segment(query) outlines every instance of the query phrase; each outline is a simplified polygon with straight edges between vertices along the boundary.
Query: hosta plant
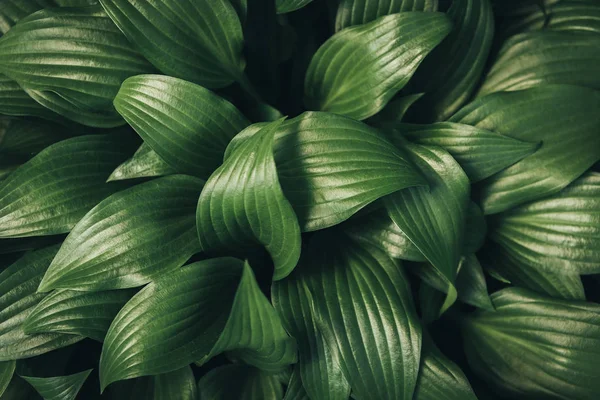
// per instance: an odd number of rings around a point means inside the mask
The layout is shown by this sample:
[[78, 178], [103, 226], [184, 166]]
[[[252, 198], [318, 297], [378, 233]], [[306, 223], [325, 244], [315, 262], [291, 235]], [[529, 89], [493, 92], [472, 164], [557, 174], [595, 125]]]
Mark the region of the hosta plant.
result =
[[600, 396], [600, 1], [591, 0], [0, 0], [0, 400], [96, 400], [449, 400], [538, 399], [599, 400]]

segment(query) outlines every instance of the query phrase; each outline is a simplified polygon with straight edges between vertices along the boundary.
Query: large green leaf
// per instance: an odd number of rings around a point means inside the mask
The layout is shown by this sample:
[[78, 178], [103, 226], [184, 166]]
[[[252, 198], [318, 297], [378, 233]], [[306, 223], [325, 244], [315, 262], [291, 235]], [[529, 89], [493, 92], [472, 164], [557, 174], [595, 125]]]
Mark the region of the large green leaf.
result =
[[461, 166], [472, 182], [477, 182], [490, 176], [513, 164], [536, 151], [542, 143], [532, 143], [522, 141], [490, 131], [466, 125], [449, 122], [441, 122], [428, 125], [404, 124], [393, 124], [393, 128], [410, 140], [423, 145], [438, 146], [447, 150]]
[[600, 371], [597, 367], [597, 359], [600, 352], [600, 305], [586, 302], [551, 299], [523, 289], [511, 288], [494, 293], [492, 298], [497, 311], [479, 311], [464, 318], [462, 326], [464, 343], [468, 359], [473, 371], [511, 398], [581, 399], [594, 400], [600, 392]]
[[163, 276], [145, 287], [126, 304], [114, 320], [106, 337], [100, 361], [100, 379], [102, 388], [118, 380], [173, 371], [196, 361], [204, 362], [214, 355], [226, 351], [234, 351], [233, 356], [267, 369], [281, 368], [295, 362], [296, 353], [294, 341], [286, 334], [275, 311], [259, 288], [250, 267], [239, 260], [230, 257], [203, 261], [188, 265]]
[[296, 265], [300, 254], [301, 239], [299, 223], [291, 205], [284, 195], [278, 179], [273, 152], [273, 145], [275, 132], [284, 120], [271, 123], [258, 131], [251, 137], [236, 147], [223, 164], [208, 180], [199, 198], [197, 210], [197, 225], [201, 248], [205, 251], [231, 251], [231, 247], [240, 250], [249, 245], [253, 247], [257, 243], [264, 245], [271, 256], [275, 265], [274, 280], [281, 279], [288, 275]]
[[20, 20], [37, 11], [43, 8], [57, 6], [53, 0], [4, 0], [0, 5], [0, 33], [4, 34]]
[[[504, 253], [519, 264], [524, 264], [526, 268], [561, 273], [591, 274], [600, 273], [600, 173], [591, 172], [586, 174], [561, 191], [549, 197], [517, 207], [496, 216], [490, 222], [490, 237], [503, 248]], [[497, 262], [503, 262], [501, 257]]]
[[600, 75], [598, 66], [600, 62], [600, 35], [593, 32], [573, 32], [542, 31], [538, 32], [529, 32], [514, 36], [505, 42], [483, 83], [477, 95], [482, 96], [494, 92], [519, 90], [551, 84], [563, 84], [584, 86], [595, 89], [600, 89]]
[[107, 181], [114, 181], [139, 178], [148, 178], [175, 174], [176, 170], [168, 164], [147, 144], [143, 143], [134, 154], [132, 157], [120, 165], [112, 172]]
[[507, 210], [517, 205], [556, 193], [578, 177], [600, 159], [600, 112], [600, 92], [585, 88], [562, 85], [551, 85], [527, 90], [494, 94], [480, 98], [461, 109], [451, 120], [489, 130], [525, 141], [534, 142], [543, 141], [542, 147], [535, 153], [484, 181], [481, 186], [481, 204], [485, 214], [492, 214]]
[[136, 291], [128, 290], [98, 291], [94, 292], [63, 290], [56, 290], [51, 293], [35, 306], [23, 324], [23, 329], [26, 334], [45, 333], [60, 333], [80, 335], [102, 342], [112, 321], [122, 307], [133, 295]]
[[380, 17], [401, 12], [414, 11], [437, 11], [438, 5], [438, 0], [340, 0], [337, 11], [335, 27], [339, 31], [349, 26], [365, 24], [373, 21]]
[[22, 20], [0, 39], [0, 71], [16, 81], [37, 101], [46, 107], [68, 118], [85, 125], [104, 127], [121, 125], [123, 121], [113, 108], [112, 101], [122, 81], [129, 76], [151, 71], [151, 67], [137, 52], [132, 49], [124, 36], [106, 15], [100, 6], [77, 8], [52, 8], [41, 10]]
[[232, 104], [201, 86], [175, 78], [159, 75], [140, 75], [125, 80], [114, 101], [116, 109], [158, 155], [179, 172], [207, 178], [221, 164], [227, 143], [250, 123]]
[[414, 161], [428, 178], [429, 187], [408, 188], [385, 197], [384, 202], [391, 218], [434, 267], [438, 274], [450, 285], [454, 284], [463, 247], [470, 188], [467, 176], [453, 158], [441, 148], [416, 145], [408, 145], [407, 150]]
[[15, 370], [16, 362], [13, 360], [7, 361], [0, 362], [0, 399], [8, 386], [13, 376]]
[[[302, 231], [312, 231], [330, 227], [347, 219], [364, 207], [383, 196], [408, 187], [427, 184], [425, 180], [405, 154], [393, 146], [382, 133], [360, 122], [338, 115], [319, 112], [308, 112], [281, 124], [275, 134], [274, 153], [279, 179], [285, 195], [296, 212]], [[259, 129], [255, 123], [234, 138], [227, 150], [226, 157]]]
[[139, 2], [132, 2], [128, 0], [100, 0], [107, 13], [137, 49], [161, 71], [168, 75], [188, 80], [210, 88], [217, 88], [226, 86], [233, 82], [242, 80], [245, 63], [242, 53], [244, 41], [241, 24], [235, 9], [228, 0], [179, 0], [175, 2], [168, 0], [154, 0]]
[[492, 12], [492, 7], [489, 0], [454, 0], [447, 14], [455, 24], [452, 31], [442, 43], [427, 56], [409, 83], [409, 89], [416, 93], [426, 93], [411, 109], [411, 115], [418, 115], [420, 121], [442, 121], [447, 119], [469, 99], [478, 85], [490, 51], [494, 34], [494, 16]]
[[62, 347], [69, 345], [84, 338], [80, 336], [59, 334], [49, 334], [29, 335], [25, 334], [22, 323], [30, 314], [33, 309], [46, 295], [36, 293], [37, 287], [50, 263], [58, 250], [58, 246], [53, 246], [27, 253], [17, 261], [0, 273], [0, 361], [11, 360], [32, 357]]
[[428, 335], [424, 333], [422, 360], [414, 396], [413, 400], [477, 400], [477, 396], [474, 394], [466, 377], [460, 368], [453, 362], [445, 357]]
[[312, 2], [314, 0], [276, 0], [276, 5], [277, 13], [280, 14], [288, 13], [302, 8]]
[[69, 232], [77, 222], [97, 203], [124, 186], [116, 183], [105, 184], [106, 179], [112, 170], [127, 158], [132, 147], [127, 138], [120, 140], [116, 136], [106, 135], [95, 135], [74, 138], [62, 141], [47, 148], [12, 173], [0, 186], [0, 237], [20, 237], [59, 234]]
[[114, 400], [129, 400], [133, 399], [154, 400], [198, 400], [198, 392], [194, 375], [190, 366], [186, 366], [177, 370], [167, 373], [143, 377], [117, 382], [109, 387], [106, 391], [109, 399]]
[[58, 288], [89, 290], [107, 290], [140, 286], [163, 274], [178, 268], [200, 249], [196, 236], [195, 215], [196, 203], [203, 184], [203, 180], [183, 175], [173, 175], [147, 182], [114, 194], [101, 202], [82, 218], [69, 234], [45, 275], [38, 290], [44, 292]]
[[237, 364], [239, 365], [228, 365], [219, 367], [212, 370], [202, 377], [198, 382], [198, 388], [199, 398], [203, 400], [281, 400], [283, 397], [283, 388], [276, 376], [267, 374], [253, 367]]
[[90, 369], [73, 375], [44, 378], [22, 376], [28, 383], [32, 385], [41, 396], [46, 400], [74, 400], [85, 381], [92, 370]]
[[[332, 353], [332, 359], [337, 361], [356, 398], [399, 399], [412, 399], [418, 372], [421, 342], [421, 328], [412, 299], [408, 280], [400, 265], [381, 250], [368, 244], [354, 241], [341, 232], [334, 230], [312, 236], [305, 260], [298, 268], [293, 279], [299, 279], [313, 300], [312, 307], [317, 325], [323, 336], [326, 346]], [[302, 314], [295, 313], [291, 318], [302, 318]]]
[[427, 54], [451, 31], [452, 22], [443, 13], [421, 12], [405, 12], [382, 17], [370, 23], [344, 29], [331, 37], [321, 46], [312, 59], [305, 78], [305, 103], [309, 109], [327, 111], [348, 116], [359, 120], [367, 118], [381, 110], [399, 90], [405, 86]]
[[18, 116], [31, 116], [43, 118], [47, 120], [60, 120], [61, 117], [40, 104], [36, 101], [20, 87], [18, 83], [5, 75], [0, 73], [0, 113], [7, 115]]

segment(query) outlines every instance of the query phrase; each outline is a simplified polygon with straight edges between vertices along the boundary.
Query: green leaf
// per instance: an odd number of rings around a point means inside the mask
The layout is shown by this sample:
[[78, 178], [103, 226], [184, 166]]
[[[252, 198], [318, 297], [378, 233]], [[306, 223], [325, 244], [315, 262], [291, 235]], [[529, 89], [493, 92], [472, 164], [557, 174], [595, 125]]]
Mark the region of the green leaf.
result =
[[242, 365], [227, 365], [213, 369], [201, 378], [198, 382], [198, 388], [199, 398], [205, 400], [254, 400], [258, 399], [267, 400], [281, 400], [283, 397], [283, 389], [276, 376], [267, 374], [253, 367]]
[[106, 179], [112, 170], [128, 157], [132, 145], [126, 140], [116, 141], [117, 137], [109, 135], [94, 135], [78, 137], [62, 141], [47, 148], [12, 173], [0, 186], [0, 237], [7, 238], [58, 234], [69, 232], [77, 222], [97, 203], [124, 186], [115, 183], [105, 184]]
[[487, 230], [487, 222], [483, 213], [477, 204], [471, 201], [468, 206], [463, 250], [463, 254], [472, 254], [480, 250], [486, 240]]
[[60, 333], [80, 335], [102, 342], [112, 321], [119, 311], [136, 292], [132, 290], [120, 290], [91, 292], [64, 290], [56, 290], [43, 299], [32, 311], [23, 324], [23, 329], [26, 334], [47, 333]]
[[308, 267], [311, 260], [306, 257], [301, 260], [301, 266], [286, 279], [273, 283], [271, 294], [273, 304], [281, 318], [287, 331], [297, 340], [299, 353], [296, 375], [300, 375], [303, 386], [310, 398], [324, 400], [348, 400], [350, 393], [350, 385], [341, 367], [340, 353], [329, 347], [318, 325], [313, 307], [312, 295], [305, 285], [302, 272]]
[[145, 287], [124, 306], [112, 323], [105, 340], [100, 361], [100, 380], [102, 388], [118, 380], [170, 372], [196, 361], [204, 362], [214, 355], [226, 351], [234, 351], [233, 356], [255, 364], [264, 369], [280, 369], [294, 362], [296, 357], [294, 341], [286, 334], [274, 310], [259, 288], [249, 265], [231, 257], [196, 262], [162, 276]]
[[108, 178], [107, 182], [131, 179], [156, 177], [175, 174], [176, 170], [168, 164], [147, 144], [143, 143], [134, 154], [132, 158], [129, 159], [117, 167]]
[[438, 275], [452, 285], [454, 284], [464, 243], [464, 235], [470, 191], [468, 179], [460, 167], [449, 154], [440, 148], [415, 145], [407, 145], [407, 149], [411, 157], [427, 177], [430, 187], [408, 188], [383, 198], [391, 218], [434, 267]]
[[163, 374], [148, 376], [117, 382], [109, 387], [106, 392], [109, 399], [114, 400], [129, 400], [133, 399], [156, 400], [198, 400], [198, 396], [196, 382], [193, 372], [189, 365], [183, 368]]
[[600, 135], [597, 134], [600, 129], [600, 92], [585, 88], [562, 85], [552, 85], [522, 91], [498, 93], [480, 98], [466, 106], [453, 116], [451, 121], [471, 125], [492, 131], [524, 141], [534, 142], [543, 141], [543, 145], [537, 152], [482, 182], [481, 189], [481, 204], [485, 214], [492, 214], [504, 211], [520, 204], [547, 196], [557, 192], [573, 181], [600, 159]]
[[400, 265], [376, 247], [352, 240], [339, 231], [334, 230], [315, 235], [311, 239], [305, 262], [297, 268], [298, 278], [310, 293], [313, 303], [313, 310], [318, 328], [322, 332], [326, 345], [336, 359], [356, 398], [399, 399], [411, 399], [416, 382], [419, 363], [421, 340], [421, 328], [412, 299], [407, 279]]
[[[419, 302], [421, 318], [423, 323], [428, 325], [439, 319], [456, 300], [456, 292], [453, 298], [448, 295], [449, 289], [440, 290], [431, 285], [427, 276], [421, 276], [422, 280], [419, 287]], [[446, 288], [448, 284], [444, 282]]]
[[473, 392], [468, 380], [460, 368], [453, 362], [445, 357], [428, 335], [424, 334], [421, 368], [420, 369], [414, 396], [413, 400], [477, 400], [477, 396]]
[[454, 28], [444, 41], [427, 56], [409, 83], [409, 90], [416, 93], [426, 92], [425, 96], [419, 100], [411, 110], [411, 115], [419, 115], [419, 120], [426, 122], [446, 120], [466, 102], [470, 99], [480, 81], [491, 48], [495, 27], [491, 4], [489, 0], [454, 0], [447, 14], [454, 23]]
[[292, 12], [304, 7], [314, 0], [276, 0], [276, 8], [278, 14], [282, 14]]
[[22, 376], [28, 383], [32, 385], [41, 396], [46, 400], [74, 400], [85, 381], [92, 370], [90, 369], [73, 375], [44, 378]]
[[65, 127], [48, 121], [41, 121], [33, 119], [5, 118], [0, 118], [0, 156], [6, 156], [19, 157], [26, 160], [30, 158], [52, 144], [70, 137], [65, 131]]
[[501, 91], [512, 91], [544, 86], [551, 84], [562, 84], [582, 86], [600, 90], [600, 75], [597, 70], [600, 62], [600, 35], [593, 32], [573, 32], [541, 31], [539, 32], [528, 32], [512, 37], [505, 42], [478, 92], [479, 96]]
[[114, 101], [116, 109], [154, 151], [168, 164], [179, 172], [206, 178], [221, 164], [227, 143], [250, 123], [232, 104], [203, 87], [172, 77], [157, 75], [140, 75], [125, 80]]
[[209, 88], [221, 88], [241, 79], [245, 65], [242, 53], [244, 41], [241, 24], [235, 9], [228, 0], [180, 0], [176, 2], [164, 0], [154, 0], [132, 3], [128, 0], [100, 0], [102, 5], [110, 17], [133, 44], [149, 61], [165, 74], [197, 83]]
[[458, 293], [458, 298], [463, 302], [474, 306], [475, 307], [490, 310], [494, 309], [489, 296], [486, 282], [483, 270], [476, 256], [473, 254], [465, 256], [461, 260], [459, 271], [456, 281], [456, 289]]
[[296, 366], [294, 369], [286, 390], [283, 400], [311, 400], [307, 393], [303, 385], [299, 370]]
[[58, 250], [58, 246], [53, 246], [27, 253], [0, 273], [0, 361], [12, 360], [36, 356], [61, 347], [67, 346], [84, 338], [80, 336], [60, 334], [50, 334], [28, 335], [23, 331], [23, 322], [30, 314], [33, 309], [46, 295], [36, 293], [37, 287], [50, 263]]
[[515, 16], [528, 14], [543, 9], [547, 9], [555, 4], [566, 0], [491, 0], [496, 15], [503, 16]]
[[49, 110], [37, 102], [19, 86], [17, 82], [3, 74], [0, 73], [0, 113], [5, 115], [18, 116], [32, 116], [42, 118], [48, 120], [59, 120], [62, 118], [59, 115]]
[[452, 23], [443, 13], [417, 12], [406, 12], [382, 17], [370, 23], [344, 29], [331, 37], [321, 46], [312, 59], [305, 78], [305, 102], [308, 109], [327, 111], [348, 116], [358, 120], [365, 119], [379, 112], [409, 80], [425, 57], [451, 31]]
[[382, 110], [365, 122], [378, 126], [384, 125], [389, 122], [400, 122], [413, 104], [419, 100], [426, 93], [419, 93], [415, 94], [403, 96], [389, 102]]
[[517, 207], [496, 216], [491, 221], [490, 238], [501, 246], [505, 254], [527, 268], [560, 273], [593, 274], [600, 272], [600, 173], [589, 172], [558, 193], [540, 200]]
[[296, 265], [300, 254], [301, 241], [299, 224], [291, 205], [282, 192], [277, 173], [273, 152], [274, 133], [284, 120], [278, 120], [262, 128], [251, 137], [237, 146], [224, 162], [208, 180], [199, 198], [197, 212], [197, 225], [201, 248], [206, 252], [230, 251], [234, 248], [241, 252], [249, 246], [260, 244], [265, 246], [275, 265], [274, 280], [281, 279], [288, 275]]
[[340, 0], [337, 11], [335, 27], [337, 32], [349, 26], [365, 24], [373, 21], [380, 17], [401, 12], [414, 11], [437, 11], [438, 5], [438, 0]]
[[13, 376], [15, 369], [16, 363], [13, 359], [12, 361], [8, 361], [0, 362], [0, 398], [7, 388]]
[[60, 288], [98, 291], [140, 286], [183, 265], [192, 255], [201, 251], [196, 236], [195, 217], [196, 203], [204, 182], [199, 179], [182, 175], [173, 175], [144, 183], [114, 194], [101, 202], [82, 218], [69, 234], [45, 275], [38, 290], [42, 292]]
[[[309, 112], [282, 123], [275, 133], [274, 154], [279, 179], [285, 195], [294, 209], [303, 232], [323, 229], [340, 223], [377, 199], [401, 189], [426, 183], [414, 165], [403, 152], [393, 146], [382, 133], [362, 123], [342, 116], [319, 112]], [[232, 141], [226, 152], [226, 160], [236, 148], [265, 125], [255, 124], [240, 133]]]
[[494, 293], [492, 299], [497, 311], [479, 311], [464, 318], [462, 331], [467, 357], [473, 371], [510, 398], [533, 398], [594, 399], [600, 391], [600, 372], [597, 367], [597, 356], [600, 351], [600, 305], [578, 301], [551, 299], [523, 289], [511, 288]]
[[406, 124], [396, 123], [391, 126], [409, 140], [422, 145], [441, 147], [448, 151], [461, 166], [472, 182], [478, 182], [498, 172], [532, 154], [541, 146], [540, 142], [536, 143], [526, 142], [483, 129], [467, 125], [448, 122], [441, 122], [427, 125]]
[[[112, 103], [122, 81], [129, 76], [151, 71], [151, 67], [137, 52], [132, 49], [124, 36], [106, 15], [99, 6], [78, 8], [52, 8], [41, 10], [22, 20], [0, 39], [0, 71], [16, 81], [39, 103], [72, 120], [89, 126], [106, 127], [121, 125], [123, 121], [113, 108]], [[68, 71], [64, 66], [69, 65]]]
[[56, 6], [53, 0], [4, 0], [0, 5], [0, 33], [4, 34], [20, 20], [37, 11], [44, 8]]

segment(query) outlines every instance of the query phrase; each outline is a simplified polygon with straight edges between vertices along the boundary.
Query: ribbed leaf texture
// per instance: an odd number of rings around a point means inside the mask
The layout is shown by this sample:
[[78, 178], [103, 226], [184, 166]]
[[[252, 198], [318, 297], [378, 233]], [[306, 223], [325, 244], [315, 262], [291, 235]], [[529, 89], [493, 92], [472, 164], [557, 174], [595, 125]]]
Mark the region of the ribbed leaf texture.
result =
[[26, 381], [35, 388], [38, 393], [46, 400], [74, 400], [85, 381], [92, 370], [87, 370], [73, 375], [45, 378], [22, 376]]
[[[283, 397], [283, 388], [276, 376], [267, 374], [255, 368], [242, 365], [229, 365], [216, 368], [205, 375], [198, 382], [198, 391], [200, 399], [215, 400], [252, 400], [256, 399], [275, 400], [281, 400]], [[233, 387], [232, 382], [237, 382]]]
[[336, 19], [336, 32], [350, 26], [364, 24], [373, 21], [382, 16], [409, 11], [437, 11], [438, 4], [438, 0], [341, 0], [337, 10]]
[[175, 174], [176, 170], [164, 161], [148, 144], [144, 143], [138, 149], [131, 158], [120, 165], [112, 172], [107, 181], [114, 181], [139, 178], [145, 178], [156, 177]]

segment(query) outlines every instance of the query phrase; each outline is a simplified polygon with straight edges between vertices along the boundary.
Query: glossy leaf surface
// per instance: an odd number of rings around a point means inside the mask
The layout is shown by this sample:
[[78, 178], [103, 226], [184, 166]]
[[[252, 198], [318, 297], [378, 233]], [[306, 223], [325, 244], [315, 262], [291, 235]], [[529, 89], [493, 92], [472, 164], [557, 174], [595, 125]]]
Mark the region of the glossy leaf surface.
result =
[[144, 143], [138, 149], [131, 158], [120, 165], [112, 172], [107, 181], [114, 181], [139, 178], [145, 178], [156, 177], [175, 174], [176, 170], [164, 161], [148, 144]]
[[352, 25], [359, 25], [374, 21], [380, 17], [401, 12], [414, 11], [437, 11], [438, 4], [438, 0], [340, 0], [336, 17], [336, 32]]
[[62, 376], [46, 378], [31, 377], [23, 376], [26, 381], [35, 388], [38, 393], [46, 400], [74, 400], [76, 397], [83, 384], [92, 370], [87, 370], [79, 373], [67, 376]]

